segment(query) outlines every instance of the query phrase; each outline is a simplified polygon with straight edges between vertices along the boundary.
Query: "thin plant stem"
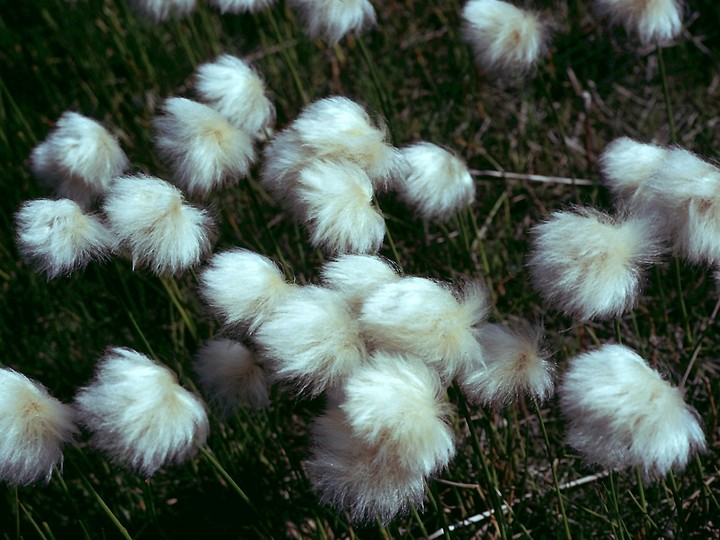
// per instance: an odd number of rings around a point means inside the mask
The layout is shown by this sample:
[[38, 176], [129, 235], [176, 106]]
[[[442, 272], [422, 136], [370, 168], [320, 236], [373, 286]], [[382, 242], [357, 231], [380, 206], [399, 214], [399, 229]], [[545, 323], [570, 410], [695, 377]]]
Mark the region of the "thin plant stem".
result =
[[[286, 47], [282, 47], [280, 51], [285, 60], [286, 64], [299, 95], [304, 105], [309, 104], [309, 98], [302, 83], [295, 64], [291, 58]], [[280, 42], [284, 39], [280, 31], [280, 28], [272, 10], [266, 10], [268, 14], [268, 18], [278, 41]]]
[[102, 509], [115, 526], [122, 537], [126, 540], [132, 540], [132, 538], [126, 529], [108, 506], [89, 480], [77, 466], [76, 470], [81, 480], [87, 489], [94, 497]]
[[34, 519], [31, 514], [24, 505], [20, 504], [19, 507], [22, 511], [26, 518], [30, 523], [33, 527], [41, 540], [48, 540], [47, 536], [42, 532], [42, 530]]
[[15, 536], [16, 540], [20, 540], [21, 536], [20, 535], [20, 508], [19, 495], [17, 486], [13, 487], [14, 502], [15, 524]]
[[249, 498], [245, 493], [219, 462], [209, 449], [200, 446], [200, 452], [206, 459], [229, 484], [247, 505], [256, 512], [258, 511]]

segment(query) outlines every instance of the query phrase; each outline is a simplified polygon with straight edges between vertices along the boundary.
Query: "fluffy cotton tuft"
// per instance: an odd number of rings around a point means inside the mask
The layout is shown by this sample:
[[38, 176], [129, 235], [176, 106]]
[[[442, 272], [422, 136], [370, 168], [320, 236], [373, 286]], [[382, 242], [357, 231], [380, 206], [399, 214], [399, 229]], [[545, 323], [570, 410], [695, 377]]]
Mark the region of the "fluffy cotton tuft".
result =
[[94, 120], [74, 112], [66, 111], [60, 117], [53, 132], [40, 144], [33, 149], [30, 160], [31, 169], [37, 178], [55, 189], [60, 197], [72, 199], [82, 206], [87, 207], [108, 189], [113, 178], [121, 174], [127, 169], [129, 161], [116, 139], [100, 124]]
[[371, 3], [367, 0], [291, 0], [291, 4], [300, 10], [305, 30], [310, 37], [320, 37], [330, 44], [334, 44], [341, 40], [343, 36], [350, 32], [358, 32], [376, 25], [376, 13]]
[[276, 0], [210, 0], [211, 4], [216, 6], [222, 13], [229, 13], [236, 14], [249, 12], [254, 13], [258, 12], [274, 4]]
[[579, 208], [572, 212], [556, 212], [545, 222], [535, 226], [531, 231], [534, 243], [528, 264], [533, 284], [547, 302], [570, 316], [585, 320], [596, 318], [612, 318], [620, 315], [635, 304], [640, 293], [642, 272], [644, 267], [654, 262], [661, 251], [654, 219], [639, 217], [631, 217], [619, 222], [602, 213], [589, 209]]
[[364, 337], [378, 349], [419, 357], [436, 368], [446, 382], [452, 380], [462, 365], [477, 362], [483, 356], [477, 339], [477, 328], [485, 320], [488, 310], [488, 303], [485, 291], [478, 283], [469, 283], [459, 300], [449, 287], [429, 279], [414, 277], [407, 277], [381, 286], [370, 293], [362, 306], [359, 319]]
[[621, 200], [630, 201], [637, 192], [662, 165], [668, 153], [667, 149], [658, 145], [642, 143], [626, 137], [619, 137], [606, 146], [600, 157], [599, 163], [607, 185], [612, 192]]
[[327, 287], [341, 293], [354, 308], [359, 308], [367, 295], [379, 286], [396, 281], [400, 278], [397, 268], [389, 261], [379, 256], [351, 254], [345, 254], [327, 262], [322, 268], [321, 272], [323, 284]]
[[84, 268], [91, 260], [106, 258], [116, 245], [116, 238], [95, 215], [85, 215], [77, 203], [67, 199], [53, 200], [39, 199], [26, 202], [16, 214], [17, 240], [21, 251], [26, 259], [50, 279]]
[[291, 297], [277, 307], [269, 320], [262, 324], [253, 338], [264, 350], [276, 378], [312, 395], [318, 395], [327, 388], [337, 386], [367, 358], [367, 351], [360, 333], [360, 327], [351, 307], [342, 295], [332, 290], [312, 286], [297, 288]]
[[522, 394], [529, 394], [540, 400], [548, 399], [553, 393], [553, 365], [547, 360], [547, 354], [540, 346], [541, 334], [539, 330], [528, 327], [515, 329], [507, 329], [497, 324], [484, 324], [479, 331], [479, 339], [481, 343], [484, 365], [477, 365], [461, 370], [459, 381], [463, 390], [471, 400], [487, 405], [503, 405], [511, 402]]
[[163, 180], [150, 176], [118, 177], [107, 194], [103, 207], [111, 229], [118, 237], [123, 245], [130, 250], [134, 265], [146, 266], [158, 274], [178, 272], [198, 263], [211, 246], [210, 232], [213, 225], [207, 212], [186, 204], [181, 191]]
[[176, 16], [181, 17], [187, 15], [195, 9], [196, 4], [196, 0], [131, 0], [134, 9], [140, 13], [148, 17], [155, 22], [164, 21], [168, 19], [172, 16]]
[[164, 102], [162, 115], [155, 118], [154, 123], [157, 132], [156, 145], [162, 157], [171, 163], [176, 183], [191, 194], [199, 194], [204, 195], [227, 182], [235, 182], [248, 174], [251, 165], [255, 158], [252, 141], [246, 133], [235, 127], [218, 112], [206, 105], [183, 98], [169, 98]]
[[26, 485], [41, 481], [49, 482], [55, 467], [63, 465], [62, 446], [72, 440], [78, 431], [74, 424], [74, 414], [73, 409], [52, 397], [42, 385], [9, 368], [0, 368], [0, 459], [0, 481], [15, 485]]
[[516, 7], [509, 3], [497, 0], [468, 0], [463, 9], [463, 37], [473, 48], [476, 61], [482, 69], [500, 76], [511, 76], [525, 73], [534, 66], [547, 47], [548, 31], [547, 26], [537, 14]]
[[227, 339], [216, 339], [206, 342], [198, 352], [194, 367], [202, 387], [211, 404], [217, 407], [226, 416], [231, 414], [244, 404], [254, 408], [266, 408], [269, 404], [267, 382], [263, 369], [255, 360], [254, 356], [249, 349], [240, 343]]
[[435, 218], [445, 220], [457, 211], [472, 204], [475, 196], [475, 188], [473, 180], [464, 162], [450, 152], [434, 144], [427, 142], [420, 142], [400, 150], [410, 167], [410, 175], [395, 183], [400, 198], [409, 206], [415, 209], [424, 220]]
[[306, 464], [308, 475], [322, 502], [333, 506], [342, 511], [347, 511], [354, 522], [366, 522], [379, 521], [385, 524], [411, 508], [422, 508], [424, 489], [424, 476], [418, 471], [400, 466], [386, 467], [382, 465], [383, 460], [378, 461], [378, 451], [353, 435], [348, 421], [341, 409], [332, 408], [314, 422], [312, 431], [313, 439], [312, 457]]
[[216, 61], [198, 66], [196, 73], [196, 88], [202, 99], [208, 103], [233, 125], [256, 139], [264, 139], [275, 123], [276, 114], [275, 107], [266, 95], [265, 84], [258, 74], [248, 63], [232, 55], [226, 54], [219, 57]]
[[679, 34], [682, 27], [682, 15], [683, 3], [679, 0], [595, 0], [595, 6], [598, 13], [602, 16], [606, 17], [614, 24], [623, 26], [628, 33], [637, 35], [643, 45], [647, 45], [655, 42], [662, 44], [669, 42]]
[[112, 348], [100, 362], [92, 382], [87, 386], [80, 389], [75, 399], [79, 422], [92, 432], [91, 444], [108, 455], [116, 463], [142, 473], [146, 476], [152, 476], [158, 469], [171, 463], [181, 463], [192, 457], [200, 445], [204, 444], [209, 431], [209, 423], [203, 403], [194, 395], [179, 385], [174, 374], [167, 368], [132, 350], [124, 348]]
[[681, 391], [668, 383], [639, 356], [627, 347], [620, 345], [605, 345], [598, 350], [580, 355], [571, 360], [569, 368], [558, 390], [562, 410], [569, 423], [567, 437], [568, 443], [582, 454], [587, 461], [609, 468], [638, 466], [644, 470], [646, 477], [663, 476], [672, 469], [682, 469], [695, 452], [705, 448], [705, 437], [699, 424], [697, 412], [684, 402]]
[[283, 274], [273, 261], [266, 257], [245, 249], [234, 250], [215, 254], [200, 276], [201, 286], [200, 293], [224, 324], [234, 325], [238, 324], [248, 329], [251, 333], [274, 313], [275, 309], [284, 302], [295, 286], [286, 282]]
[[313, 246], [320, 247], [330, 253], [376, 253], [379, 249], [385, 234], [385, 222], [383, 217], [373, 205], [373, 191], [371, 182], [366, 173], [358, 166], [350, 162], [338, 163], [318, 160], [299, 172], [295, 213], [308, 229], [310, 234], [310, 241]]
[[411, 470], [419, 470], [423, 476], [427, 476], [447, 466], [455, 451], [452, 432], [446, 421], [451, 411], [449, 405], [443, 399], [444, 389], [437, 374], [419, 360], [407, 360], [401, 356], [379, 353], [374, 354], [371, 363], [355, 371], [349, 378], [343, 389], [346, 398], [341, 404], [352, 430], [354, 436], [377, 451], [376, 458], [385, 469], [399, 467]]

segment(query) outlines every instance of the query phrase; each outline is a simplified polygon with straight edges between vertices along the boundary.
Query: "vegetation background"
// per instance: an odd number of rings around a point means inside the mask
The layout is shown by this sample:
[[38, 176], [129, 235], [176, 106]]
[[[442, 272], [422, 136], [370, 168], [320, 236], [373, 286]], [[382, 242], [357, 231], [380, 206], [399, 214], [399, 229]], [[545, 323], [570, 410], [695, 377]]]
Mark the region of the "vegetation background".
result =
[[[348, 96], [387, 118], [396, 146], [424, 139], [454, 149], [475, 173], [478, 197], [472, 208], [446, 224], [421, 222], [391, 195], [379, 198], [404, 272], [448, 280], [482, 276], [490, 288], [496, 322], [523, 318], [543, 323], [560, 373], [571, 356], [616, 337], [613, 322], [581, 325], [544, 308], [529, 285], [525, 265], [529, 228], [549, 212], [577, 203], [610, 209], [609, 193], [601, 186], [596, 158], [609, 141], [623, 135], [664, 144], [675, 142], [705, 157], [717, 158], [720, 145], [720, 5], [716, 0], [689, 0], [683, 32], [676, 44], [663, 50], [665, 77], [655, 47], [642, 48], [620, 29], [611, 29], [593, 16], [589, 0], [536, 0], [533, 5], [557, 20], [551, 48], [534, 76], [512, 86], [499, 86], [479, 72], [460, 34], [461, 1], [384, 0], [376, 2], [378, 27], [331, 47], [305, 37], [298, 18], [284, 0], [256, 15], [221, 15], [203, 0], [188, 18], [153, 24], [132, 13], [126, 0], [40, 0], [0, 3], [0, 362], [40, 381], [65, 402], [91, 377], [95, 363], [108, 346], [128, 346], [167, 363], [193, 388], [192, 359], [200, 344], [219, 330], [198, 298], [196, 272], [160, 279], [118, 258], [49, 283], [21, 261], [14, 239], [13, 215], [25, 200], [50, 195], [31, 175], [27, 161], [32, 148], [45, 138], [62, 112], [69, 109], [99, 120], [117, 134], [135, 170], [169, 178], [168, 170], [153, 152], [151, 121], [162, 98], [193, 95], [190, 78], [195, 67], [225, 52], [249, 59], [264, 76], [277, 108], [279, 130], [295, 117], [306, 103], [333, 94]], [[670, 260], [651, 273], [638, 308], [617, 322], [623, 340], [678, 386], [702, 417], [709, 450], [680, 473], [644, 486], [636, 471], [609, 472], [587, 467], [563, 442], [564, 425], [554, 399], [538, 408], [527, 399], [501, 411], [469, 406], [453, 387], [448, 398], [456, 405], [457, 456], [450, 467], [429, 483], [425, 507], [388, 525], [350, 525], [346, 516], [319, 504], [304, 473], [309, 423], [323, 408], [322, 400], [300, 400], [283, 388], [273, 388], [271, 408], [261, 412], [244, 411], [224, 423], [214, 418], [207, 449], [185, 466], [165, 469], [148, 481], [115, 467], [81, 441], [66, 450], [64, 471], [48, 484], [18, 489], [0, 485], [0, 535], [4, 538], [358, 538], [427, 536], [521, 538], [717, 538], [720, 533], [720, 432], [718, 422], [720, 342], [717, 338], [718, 291], [710, 270]], [[255, 174], [214, 195], [211, 205], [221, 227], [216, 250], [240, 245], [274, 258], [300, 283], [316, 281], [323, 257], [260, 188]], [[397, 255], [385, 245], [381, 254], [394, 259]]]

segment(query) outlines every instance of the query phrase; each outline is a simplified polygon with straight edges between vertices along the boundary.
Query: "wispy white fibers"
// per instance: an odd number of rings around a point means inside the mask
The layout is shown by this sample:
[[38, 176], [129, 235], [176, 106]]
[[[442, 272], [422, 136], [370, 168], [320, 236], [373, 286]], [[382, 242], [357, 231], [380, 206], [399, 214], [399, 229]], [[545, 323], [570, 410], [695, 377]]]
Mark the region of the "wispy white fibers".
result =
[[99, 363], [93, 381], [87, 386], [80, 389], [75, 398], [75, 406], [78, 412], [78, 421], [92, 432], [91, 444], [108, 455], [115, 463], [137, 471], [149, 477], [162, 467], [174, 463], [182, 463], [194, 455], [198, 447], [205, 442], [210, 427], [204, 406], [198, 398], [178, 384], [175, 376], [169, 369], [130, 349], [122, 348], [111, 348]]
[[257, 363], [253, 354], [249, 349], [240, 343], [229, 339], [214, 339], [206, 342], [198, 351], [194, 367], [205, 395], [210, 403], [215, 406], [225, 415], [231, 414], [242, 406], [247, 405], [254, 408], [262, 408], [267, 407], [269, 403], [266, 377], [262, 367]]
[[378, 520], [385, 523], [414, 507], [422, 507], [424, 491], [424, 477], [420, 471], [399, 466], [383, 466], [385, 460], [378, 456], [378, 450], [353, 435], [349, 422], [341, 409], [333, 407], [315, 421], [312, 427], [312, 456], [306, 463], [306, 468], [314, 489], [325, 504], [329, 504], [342, 511], [347, 511], [354, 522], [372, 522]]
[[274, 4], [277, 0], [210, 0], [211, 4], [216, 6], [222, 13], [231, 13], [235, 14], [249, 12], [254, 13], [262, 10]]
[[367, 0], [291, 0], [291, 4], [300, 10], [301, 16], [305, 30], [310, 37], [320, 37], [331, 45], [338, 42], [349, 32], [359, 32], [376, 24], [376, 13], [371, 3]]
[[227, 182], [235, 182], [246, 175], [255, 157], [252, 141], [249, 135], [234, 126], [212, 107], [183, 98], [168, 98], [163, 105], [163, 114], [156, 117], [153, 122], [157, 132], [156, 145], [163, 158], [169, 161], [173, 169], [173, 179], [182, 188], [191, 194], [206, 194]]
[[641, 289], [642, 270], [656, 260], [661, 248], [657, 236], [658, 228], [654, 219], [637, 216], [616, 220], [607, 215], [589, 208], [578, 208], [573, 211], [559, 211], [554, 213], [544, 222], [533, 227], [531, 231], [533, 247], [528, 264], [533, 284], [547, 302], [566, 314], [583, 320], [611, 318], [622, 314], [636, 303]]
[[151, 19], [155, 22], [163, 21], [168, 19], [172, 16], [184, 16], [193, 11], [196, 5], [196, 0], [131, 0], [131, 3], [135, 10]]
[[341, 293], [354, 308], [359, 308], [366, 297], [375, 289], [380, 286], [400, 279], [398, 269], [389, 261], [379, 256], [351, 254], [345, 254], [325, 263], [321, 270], [322, 281], [325, 286]]
[[265, 83], [256, 71], [244, 60], [228, 54], [223, 54], [213, 62], [203, 64], [196, 69], [196, 88], [200, 96], [232, 124], [255, 139], [264, 139], [275, 123], [276, 114], [275, 107], [266, 95]]
[[606, 184], [617, 198], [629, 202], [638, 191], [647, 181], [653, 175], [660, 169], [669, 151], [664, 147], [653, 144], [642, 143], [627, 137], [621, 137], [614, 140], [606, 146], [601, 155], [599, 162]]
[[143, 175], [116, 178], [104, 201], [103, 208], [111, 229], [130, 252], [135, 265], [146, 266], [156, 273], [176, 273], [198, 263], [211, 246], [209, 235], [213, 225], [207, 212], [186, 204], [181, 191], [172, 185], [158, 178]]
[[52, 397], [42, 385], [9, 368], [0, 368], [0, 459], [0, 481], [15, 485], [27, 485], [39, 481], [49, 481], [56, 466], [61, 465], [63, 459], [62, 446], [71, 441], [78, 431], [74, 424], [74, 414], [73, 409]]
[[115, 137], [96, 121], [74, 112], [66, 111], [60, 117], [53, 132], [40, 144], [33, 149], [30, 160], [31, 169], [37, 178], [55, 189], [60, 197], [72, 199], [82, 206], [87, 207], [107, 190], [113, 178], [126, 170], [130, 162]]
[[483, 356], [477, 339], [478, 327], [487, 318], [488, 302], [484, 288], [478, 283], [469, 282], [461, 293], [454, 291], [448, 286], [429, 279], [414, 277], [406, 277], [377, 288], [369, 294], [362, 306], [359, 319], [364, 337], [375, 347], [385, 351], [416, 356], [436, 368], [446, 382], [452, 380], [462, 365], [472, 363]]
[[475, 186], [465, 163], [452, 153], [430, 142], [420, 142], [401, 149], [402, 154], [411, 168], [409, 175], [400, 179], [394, 184], [401, 199], [424, 219], [436, 218], [445, 220], [458, 211], [473, 203], [475, 195]]
[[315, 102], [306, 107], [291, 125], [278, 134], [266, 148], [262, 174], [262, 184], [278, 200], [283, 200], [288, 191], [292, 191], [300, 170], [310, 163], [319, 160], [340, 162], [351, 161], [361, 167], [371, 179], [375, 189], [383, 189], [390, 180], [405, 173], [407, 165], [400, 152], [387, 142], [388, 133], [385, 125], [374, 123], [363, 107], [346, 97], [332, 96]]
[[528, 394], [542, 401], [552, 396], [554, 367], [548, 359], [548, 353], [541, 348], [541, 330], [524, 325], [512, 330], [496, 324], [485, 324], [479, 328], [479, 339], [481, 343], [484, 365], [477, 364], [464, 366], [458, 379], [462, 389], [471, 400], [488, 405], [503, 405], [511, 402], [522, 394]]
[[385, 219], [373, 205], [373, 190], [371, 182], [366, 173], [358, 166], [351, 162], [316, 161], [301, 170], [298, 177], [298, 185], [294, 201], [295, 213], [309, 231], [311, 245], [322, 248], [330, 253], [376, 253], [380, 247], [385, 234]]
[[604, 345], [598, 350], [577, 356], [570, 361], [570, 366], [558, 389], [562, 411], [568, 422], [567, 442], [590, 462], [609, 468], [637, 466], [643, 469], [646, 476], [662, 476], [672, 469], [682, 469], [696, 451], [705, 449], [705, 438], [695, 410], [684, 402], [682, 392], [668, 383], [638, 355], [623, 345]]
[[645, 45], [656, 42], [663, 44], [673, 39], [679, 34], [682, 27], [682, 16], [683, 4], [682, 0], [595, 0], [595, 8], [600, 15], [608, 18], [614, 24], [623, 26], [628, 33], [637, 35], [641, 43]]
[[444, 388], [436, 372], [417, 359], [407, 359], [397, 355], [376, 352], [370, 362], [351, 374], [343, 388], [345, 398], [340, 404], [352, 429], [353, 435], [375, 450], [377, 465], [387, 469], [397, 467], [419, 471], [421, 475], [427, 476], [447, 466], [455, 451], [452, 431], [446, 420], [451, 411], [449, 404], [444, 400]]
[[497, 0], [468, 0], [463, 9], [463, 39], [472, 46], [476, 61], [482, 69], [501, 77], [512, 76], [525, 73], [534, 66], [547, 47], [548, 33], [547, 25], [538, 14], [518, 8], [510, 3]]
[[105, 258], [116, 245], [116, 238], [95, 215], [83, 213], [78, 204], [68, 199], [51, 200], [38, 199], [25, 202], [15, 216], [17, 237], [18, 244], [23, 255], [34, 267], [51, 279], [84, 267], [92, 260]]
[[204, 269], [200, 277], [201, 284], [200, 293], [224, 324], [244, 326], [251, 333], [274, 312], [278, 305], [283, 303], [296, 286], [286, 282], [284, 275], [273, 261], [266, 257], [245, 249], [237, 249], [214, 254], [208, 266]]
[[358, 321], [349, 304], [341, 294], [335, 291], [314, 286], [306, 286], [295, 290], [292, 295], [277, 307], [270, 318], [262, 324], [254, 335], [255, 342], [262, 347], [275, 378], [312, 395], [318, 395], [327, 388], [336, 386], [367, 358], [366, 346], [361, 336]]

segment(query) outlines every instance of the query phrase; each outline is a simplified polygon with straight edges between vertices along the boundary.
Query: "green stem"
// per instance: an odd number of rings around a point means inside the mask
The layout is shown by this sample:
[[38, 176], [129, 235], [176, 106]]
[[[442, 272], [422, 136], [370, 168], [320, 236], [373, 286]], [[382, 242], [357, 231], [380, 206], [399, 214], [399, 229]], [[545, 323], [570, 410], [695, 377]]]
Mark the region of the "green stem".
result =
[[671, 142], [676, 145], [678, 141], [671, 101], [669, 85], [667, 80], [667, 76], [662, 47], [658, 46], [657, 51], [659, 68], [663, 90], [665, 107], [668, 121], [668, 125], [670, 133]]
[[14, 496], [14, 500], [15, 522], [15, 536], [16, 540], [20, 540], [21, 536], [20, 535], [20, 510], [19, 495], [17, 486], [13, 486]]
[[[281, 45], [280, 47], [280, 51], [285, 60], [286, 64], [299, 95], [304, 105], [308, 105], [309, 101], [307, 94], [302, 83], [294, 61], [291, 59], [286, 47]], [[284, 40], [280, 30], [279, 26], [272, 10], [267, 10], [269, 20], [279, 44]]]
[[253, 511], [257, 512], [257, 510], [249, 498], [235, 481], [214, 456], [210, 450], [200, 446], [200, 452], [206, 459], [230, 485], [240, 497]]

